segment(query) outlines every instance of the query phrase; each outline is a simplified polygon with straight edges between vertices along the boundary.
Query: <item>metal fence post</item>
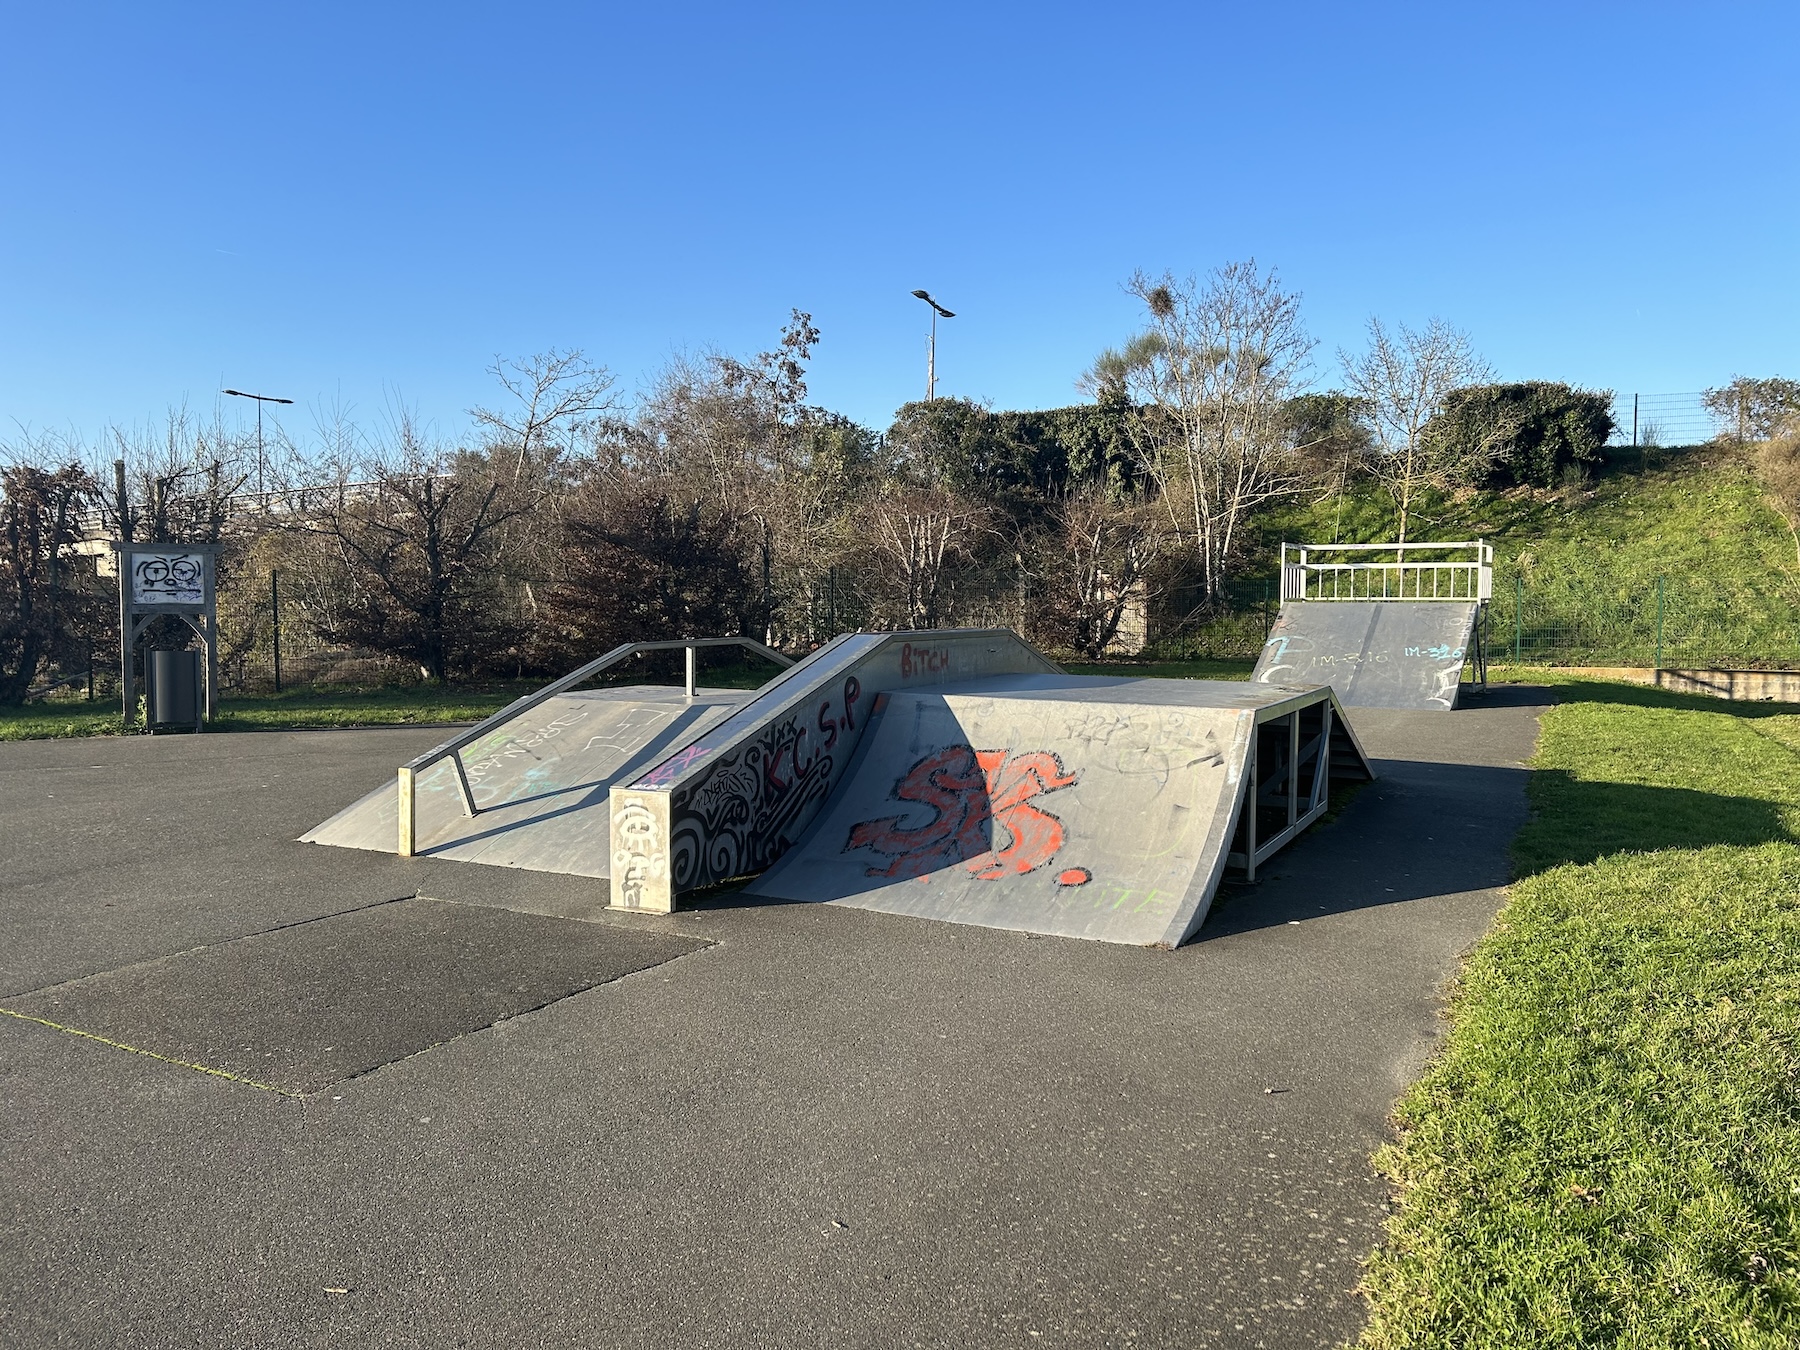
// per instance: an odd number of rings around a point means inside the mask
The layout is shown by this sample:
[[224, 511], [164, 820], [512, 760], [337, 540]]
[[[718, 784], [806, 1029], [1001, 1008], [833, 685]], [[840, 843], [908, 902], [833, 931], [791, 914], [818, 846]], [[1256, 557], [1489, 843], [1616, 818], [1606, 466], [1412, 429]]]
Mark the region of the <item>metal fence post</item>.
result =
[[1515, 666], [1521, 664], [1522, 634], [1523, 576], [1515, 576], [1516, 587], [1515, 600], [1515, 625], [1514, 662]]
[[278, 569], [272, 569], [270, 577], [271, 587], [272, 636], [273, 648], [273, 670], [274, 690], [278, 695], [282, 690]]
[[1660, 675], [1663, 665], [1664, 627], [1664, 614], [1666, 583], [1666, 576], [1659, 575], [1657, 592], [1656, 626], [1655, 683], [1660, 686], [1661, 682]]

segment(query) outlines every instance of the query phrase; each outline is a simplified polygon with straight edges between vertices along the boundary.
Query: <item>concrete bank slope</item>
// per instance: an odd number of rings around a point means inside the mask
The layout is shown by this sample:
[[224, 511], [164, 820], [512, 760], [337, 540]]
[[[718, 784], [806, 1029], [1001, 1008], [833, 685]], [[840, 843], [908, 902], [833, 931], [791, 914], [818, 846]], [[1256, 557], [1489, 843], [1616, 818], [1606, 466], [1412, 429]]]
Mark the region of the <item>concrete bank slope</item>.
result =
[[[673, 917], [607, 916], [603, 881], [301, 845], [294, 838], [339, 804], [345, 774], [375, 775], [440, 739], [436, 731], [302, 733], [0, 745], [0, 1006], [39, 1020], [0, 1016], [0, 1342], [10, 1346], [815, 1346], [1329, 1346], [1356, 1332], [1358, 1261], [1377, 1239], [1385, 1194], [1366, 1160], [1386, 1136], [1385, 1114], [1438, 1037], [1442, 984], [1498, 906], [1538, 710], [1476, 704], [1452, 715], [1360, 712], [1355, 725], [1382, 778], [1274, 862], [1260, 884], [1222, 896], [1196, 943], [1170, 953], [964, 927], [833, 906], [753, 904], [728, 895]], [[130, 1053], [47, 1022], [166, 1056]]]

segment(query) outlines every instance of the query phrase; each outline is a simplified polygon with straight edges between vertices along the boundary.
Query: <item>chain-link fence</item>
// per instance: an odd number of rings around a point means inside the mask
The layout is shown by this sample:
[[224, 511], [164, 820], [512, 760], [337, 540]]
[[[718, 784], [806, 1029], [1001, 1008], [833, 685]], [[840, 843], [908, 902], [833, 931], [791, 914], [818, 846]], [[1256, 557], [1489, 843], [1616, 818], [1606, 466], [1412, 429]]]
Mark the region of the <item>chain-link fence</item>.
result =
[[1681, 393], [1615, 393], [1612, 400], [1613, 433], [1610, 443], [1616, 446], [1667, 447], [1702, 444], [1729, 430], [1707, 407], [1703, 391]]
[[1489, 643], [1493, 660], [1532, 664], [1660, 668], [1768, 670], [1800, 669], [1800, 607], [1795, 598], [1751, 587], [1732, 587], [1671, 575], [1608, 588], [1593, 583], [1517, 575], [1498, 579], [1489, 613]]

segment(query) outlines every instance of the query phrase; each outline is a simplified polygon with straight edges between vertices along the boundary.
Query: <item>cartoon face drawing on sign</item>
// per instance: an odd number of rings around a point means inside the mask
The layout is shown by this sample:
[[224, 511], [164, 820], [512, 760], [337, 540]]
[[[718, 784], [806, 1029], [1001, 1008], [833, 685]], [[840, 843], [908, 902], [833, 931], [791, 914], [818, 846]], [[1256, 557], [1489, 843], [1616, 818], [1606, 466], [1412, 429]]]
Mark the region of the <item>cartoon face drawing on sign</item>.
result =
[[655, 846], [656, 822], [652, 812], [641, 803], [628, 801], [615, 816], [612, 865], [619, 882], [619, 892], [626, 906], [639, 907], [658, 869]]
[[169, 553], [137, 553], [132, 558], [132, 600], [138, 605], [202, 605], [205, 601], [205, 556], [201, 554]]
[[904, 814], [860, 823], [851, 829], [844, 852], [865, 848], [890, 860], [886, 866], [869, 866], [866, 875], [913, 878], [958, 865], [980, 880], [1030, 873], [1050, 862], [1066, 839], [1062, 820], [1032, 803], [1035, 798], [1073, 785], [1079, 780], [1052, 751], [1014, 753], [1009, 749], [977, 750], [967, 745], [951, 745], [918, 761], [893, 787], [896, 799], [929, 808], [931, 819], [908, 826]]

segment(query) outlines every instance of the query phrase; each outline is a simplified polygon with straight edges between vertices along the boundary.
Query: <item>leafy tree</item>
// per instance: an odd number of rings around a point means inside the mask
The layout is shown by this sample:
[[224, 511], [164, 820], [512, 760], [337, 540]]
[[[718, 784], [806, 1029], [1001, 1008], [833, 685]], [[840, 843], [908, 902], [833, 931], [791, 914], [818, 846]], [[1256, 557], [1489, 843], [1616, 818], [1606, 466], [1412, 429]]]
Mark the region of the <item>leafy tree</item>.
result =
[[1532, 485], [1551, 488], [1569, 473], [1585, 474], [1603, 461], [1605, 445], [1614, 431], [1610, 391], [1590, 391], [1554, 381], [1475, 385], [1450, 392], [1423, 433], [1441, 459], [1485, 465], [1479, 481], [1492, 486]]
[[1372, 444], [1361, 401], [1352, 395], [1335, 390], [1294, 396], [1285, 403], [1283, 414], [1296, 455], [1307, 465], [1306, 476], [1335, 499], [1333, 542], [1337, 542], [1345, 494], [1350, 484], [1366, 462]]
[[754, 627], [765, 640], [781, 641], [781, 633], [809, 632], [811, 602], [832, 567], [831, 529], [822, 528], [821, 514], [830, 503], [857, 495], [873, 446], [872, 438], [849, 421], [807, 403], [806, 366], [820, 335], [809, 314], [794, 309], [777, 346], [746, 361], [719, 353], [671, 361], [621, 437], [627, 448], [618, 461], [634, 473], [670, 476], [706, 493], [729, 517], [742, 523], [736, 534], [750, 552], [746, 573], [754, 578], [760, 617]]

